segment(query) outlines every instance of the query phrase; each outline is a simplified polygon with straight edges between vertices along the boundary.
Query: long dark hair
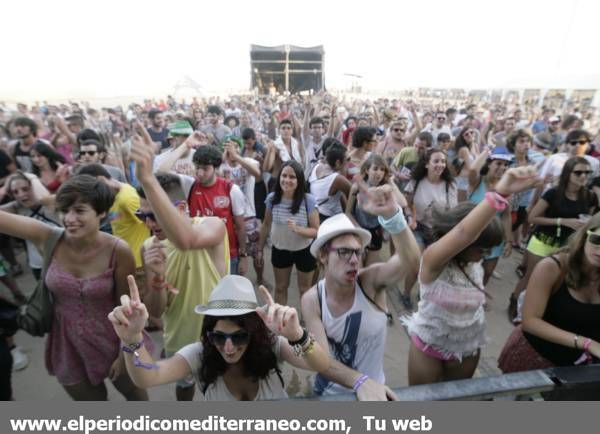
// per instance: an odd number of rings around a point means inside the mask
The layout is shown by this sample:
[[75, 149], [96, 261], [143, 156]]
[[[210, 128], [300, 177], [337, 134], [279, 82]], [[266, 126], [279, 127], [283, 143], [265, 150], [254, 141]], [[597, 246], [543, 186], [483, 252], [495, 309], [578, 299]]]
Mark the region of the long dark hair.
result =
[[[428, 170], [426, 166], [430, 161], [433, 154], [438, 153], [442, 153], [446, 158], [446, 166], [444, 170], [441, 175], [441, 179], [446, 182], [446, 187], [449, 188], [453, 183], [454, 179], [448, 167], [447, 155], [444, 151], [440, 149], [436, 149], [432, 148], [427, 150], [425, 154], [420, 157], [417, 163], [413, 168], [411, 174], [412, 179], [414, 180], [416, 185], [423, 179], [427, 177]], [[416, 193], [416, 187], [414, 191]]]
[[[580, 164], [590, 166], [590, 163], [584, 158], [579, 156], [570, 158], [566, 161], [560, 174], [557, 190], [557, 194], [555, 195], [554, 204], [558, 203], [560, 201], [564, 200], [567, 188], [570, 181], [570, 177], [576, 165]], [[577, 204], [579, 205], [589, 203], [591, 192], [583, 185], [579, 190], [577, 196]]]
[[[59, 153], [50, 146], [42, 142], [38, 142], [33, 146], [32, 151], [36, 152], [47, 159], [50, 167], [55, 172], [58, 168], [58, 163], [66, 164], [66, 160], [63, 155]], [[33, 167], [33, 172], [36, 176], [40, 176], [40, 170], [36, 165], [32, 165]]]
[[464, 138], [464, 133], [470, 130], [474, 129], [474, 128], [466, 126], [461, 129], [459, 134], [456, 137], [454, 144], [454, 149], [458, 155], [459, 148], [466, 147], [470, 152], [470, 145]]
[[289, 160], [282, 165], [276, 180], [274, 191], [274, 195], [272, 203], [273, 206], [281, 203], [282, 195], [283, 194], [280, 183], [281, 175], [285, 167], [290, 167], [294, 170], [297, 181], [297, 186], [294, 192], [293, 201], [291, 207], [291, 214], [297, 214], [305, 197], [306, 189], [306, 184], [302, 166], [294, 160]]
[[208, 340], [208, 333], [213, 330], [219, 320], [228, 320], [236, 324], [250, 334], [249, 343], [240, 361], [243, 366], [244, 373], [255, 381], [266, 378], [273, 369], [280, 374], [276, 356], [272, 349], [277, 337], [272, 334], [258, 315], [254, 311], [244, 315], [225, 317], [206, 315], [203, 322], [201, 340], [203, 347], [200, 366], [198, 374], [204, 394], [209, 386], [227, 371], [228, 365], [214, 345]]
[[574, 290], [579, 290], [590, 282], [591, 274], [582, 266], [585, 254], [584, 248], [588, 237], [588, 230], [593, 232], [600, 227], [600, 213], [596, 213], [588, 222], [588, 223], [575, 232], [571, 237], [567, 247], [560, 250], [567, 253], [567, 267], [568, 271], [565, 277], [567, 285]]

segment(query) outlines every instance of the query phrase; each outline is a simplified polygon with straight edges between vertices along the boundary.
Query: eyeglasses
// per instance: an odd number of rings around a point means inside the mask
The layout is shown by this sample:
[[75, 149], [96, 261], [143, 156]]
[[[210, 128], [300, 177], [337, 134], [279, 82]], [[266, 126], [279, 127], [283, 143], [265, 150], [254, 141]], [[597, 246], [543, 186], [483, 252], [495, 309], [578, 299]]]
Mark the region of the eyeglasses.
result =
[[364, 249], [337, 248], [336, 248], [330, 247], [328, 252], [336, 252], [339, 258], [344, 260], [349, 263], [353, 255], [356, 255], [357, 259], [364, 259], [366, 252]]
[[569, 144], [573, 146], [578, 145], [584, 145], [590, 142], [588, 141], [590, 140], [584, 139], [582, 140], [575, 140], [569, 141]]
[[248, 344], [250, 336], [247, 331], [237, 331], [231, 334], [218, 331], [210, 331], [207, 335], [210, 343], [216, 346], [221, 347], [225, 346], [228, 339], [230, 339], [233, 345], [237, 347], [243, 346]]
[[573, 170], [572, 172], [574, 175], [579, 177], [583, 175], [587, 176], [591, 175], [592, 171], [590, 170]]
[[98, 151], [80, 151], [79, 154], [81, 156], [87, 155], [92, 156], [96, 155]]
[[398, 128], [393, 128], [393, 130], [391, 131], [395, 132], [399, 132], [403, 131], [402, 129]]

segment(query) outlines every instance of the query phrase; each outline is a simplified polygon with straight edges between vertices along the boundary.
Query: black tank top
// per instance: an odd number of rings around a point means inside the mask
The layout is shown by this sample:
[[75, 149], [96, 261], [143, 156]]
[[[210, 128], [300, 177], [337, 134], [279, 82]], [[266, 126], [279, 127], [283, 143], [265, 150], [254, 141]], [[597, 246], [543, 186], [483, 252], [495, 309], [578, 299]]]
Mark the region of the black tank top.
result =
[[[583, 337], [588, 337], [596, 341], [600, 341], [600, 304], [583, 303], [573, 298], [568, 289], [564, 278], [560, 288], [549, 298], [545, 312], [543, 316], [543, 320], [559, 328]], [[524, 331], [525, 338], [539, 354], [558, 366], [571, 366], [582, 355], [582, 350], [553, 343]], [[558, 259], [550, 256], [560, 266]], [[593, 362], [597, 364], [600, 360], [594, 358]], [[581, 339], [578, 346], [582, 345]]]

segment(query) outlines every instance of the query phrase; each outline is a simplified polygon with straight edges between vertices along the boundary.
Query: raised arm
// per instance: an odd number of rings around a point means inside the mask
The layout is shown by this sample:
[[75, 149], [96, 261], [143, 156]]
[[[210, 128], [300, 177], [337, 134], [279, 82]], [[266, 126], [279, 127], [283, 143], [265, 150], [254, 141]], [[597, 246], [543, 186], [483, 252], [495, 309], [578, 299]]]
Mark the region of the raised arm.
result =
[[[487, 199], [481, 202], [449, 232], [426, 249], [422, 258], [421, 278], [426, 284], [437, 278], [443, 269], [450, 260], [474, 242], [496, 214], [497, 210]], [[508, 169], [496, 186], [496, 192], [502, 196], [507, 197], [513, 193], [526, 190], [541, 182], [533, 166]]]
[[35, 219], [28, 217], [12, 214], [4, 211], [0, 211], [0, 233], [9, 235], [13, 237], [32, 241], [41, 252], [46, 241], [51, 232], [51, 227]]
[[[182, 356], [176, 355], [156, 363], [142, 344], [136, 351], [139, 356], [138, 364], [142, 363], [146, 366], [136, 366], [134, 353], [123, 351], [126, 368], [132, 380], [138, 387], [145, 388], [174, 382], [187, 376], [192, 372], [188, 363]], [[108, 316], [117, 335], [121, 340], [123, 345], [130, 347], [143, 343], [143, 337], [142, 333], [148, 318], [148, 313], [146, 307], [140, 300], [139, 292], [133, 276], [128, 275], [129, 295], [121, 295], [119, 304]]]
[[217, 246], [223, 240], [225, 233], [225, 224], [217, 217], [208, 217], [199, 225], [192, 225], [191, 220], [180, 212], [171, 202], [168, 196], [152, 173], [152, 164], [154, 155], [152, 142], [146, 142], [138, 134], [132, 137], [133, 146], [131, 152], [132, 159], [136, 162], [137, 175], [147, 197], [161, 227], [166, 234], [168, 239], [180, 250], [190, 250]]

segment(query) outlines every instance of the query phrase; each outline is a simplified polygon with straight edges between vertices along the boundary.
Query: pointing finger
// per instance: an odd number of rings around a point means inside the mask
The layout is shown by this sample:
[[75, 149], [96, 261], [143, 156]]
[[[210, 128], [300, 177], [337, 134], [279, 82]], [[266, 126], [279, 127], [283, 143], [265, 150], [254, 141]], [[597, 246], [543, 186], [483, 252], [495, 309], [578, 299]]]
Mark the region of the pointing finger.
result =
[[132, 301], [138, 302], [140, 301], [140, 297], [139, 292], [134, 276], [130, 275], [129, 274], [127, 278], [128, 282], [130, 291], [130, 296]]

